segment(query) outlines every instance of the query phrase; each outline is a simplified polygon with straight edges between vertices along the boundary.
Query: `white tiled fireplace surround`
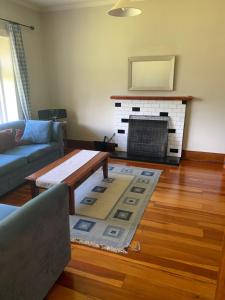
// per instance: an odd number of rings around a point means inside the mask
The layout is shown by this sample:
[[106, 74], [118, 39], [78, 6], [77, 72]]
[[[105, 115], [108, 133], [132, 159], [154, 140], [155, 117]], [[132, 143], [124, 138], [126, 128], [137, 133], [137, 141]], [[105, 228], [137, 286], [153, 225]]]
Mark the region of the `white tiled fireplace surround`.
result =
[[[191, 97], [180, 97], [169, 99], [171, 97], [162, 97], [162, 100], [151, 97], [148, 98], [152, 100], [145, 99], [143, 100], [140, 96], [141, 100], [136, 99], [133, 97], [127, 97], [125, 95], [123, 100], [122, 97], [124, 96], [112, 96], [111, 98], [114, 102], [114, 129], [116, 134], [115, 139], [115, 143], [118, 144], [117, 151], [122, 151], [127, 152], [128, 122], [130, 115], [137, 115], [160, 116], [169, 116], [169, 122], [168, 147], [167, 154], [168, 156], [181, 157], [182, 151], [183, 134], [184, 128], [186, 108], [186, 100], [191, 100]], [[163, 100], [165, 98], [168, 100]]]

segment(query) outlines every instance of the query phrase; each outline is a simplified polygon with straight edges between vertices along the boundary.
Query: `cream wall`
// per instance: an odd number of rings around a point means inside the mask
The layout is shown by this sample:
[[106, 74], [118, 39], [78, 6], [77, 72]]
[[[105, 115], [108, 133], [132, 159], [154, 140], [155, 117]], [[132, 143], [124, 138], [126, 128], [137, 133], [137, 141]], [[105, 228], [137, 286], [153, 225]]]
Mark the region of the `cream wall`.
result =
[[[69, 113], [69, 138], [89, 140], [113, 134], [113, 105], [109, 99], [110, 95], [126, 95], [131, 94], [154, 95], [191, 95], [196, 98], [188, 107], [188, 113], [185, 134], [184, 149], [191, 150], [225, 153], [225, 40], [225, 0], [191, 0], [187, 1], [175, 0], [146, 0], [142, 5], [144, 14], [133, 18], [114, 18], [106, 15], [106, 10], [110, 7], [85, 8], [47, 13], [43, 14], [46, 73], [48, 77], [49, 94], [52, 106], [66, 108]], [[174, 92], [153, 93], [149, 92], [127, 92], [127, 60], [129, 56], [160, 55], [172, 54], [177, 55], [176, 78], [176, 88]]]
[[23, 36], [27, 62], [28, 69], [30, 81], [31, 93], [31, 100], [33, 117], [37, 117], [37, 110], [42, 108], [46, 108], [46, 104], [48, 107], [48, 100], [47, 87], [44, 69], [43, 48], [42, 37], [43, 37], [41, 25], [41, 18], [40, 13], [36, 11], [14, 3], [8, 0], [0, 0], [0, 17], [23, 23], [23, 24], [34, 25], [35, 27], [35, 32], [25, 28], [22, 28], [22, 32]]

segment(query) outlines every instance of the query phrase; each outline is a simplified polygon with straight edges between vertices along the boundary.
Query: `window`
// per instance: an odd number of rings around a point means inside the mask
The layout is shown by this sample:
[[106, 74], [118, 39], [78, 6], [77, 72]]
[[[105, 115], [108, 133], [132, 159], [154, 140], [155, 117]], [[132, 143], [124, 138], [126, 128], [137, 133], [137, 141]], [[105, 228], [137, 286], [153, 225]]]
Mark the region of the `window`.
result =
[[10, 121], [14, 121], [19, 119], [19, 115], [17, 101], [15, 82], [13, 67], [9, 37], [6, 32], [0, 30], [0, 123]]

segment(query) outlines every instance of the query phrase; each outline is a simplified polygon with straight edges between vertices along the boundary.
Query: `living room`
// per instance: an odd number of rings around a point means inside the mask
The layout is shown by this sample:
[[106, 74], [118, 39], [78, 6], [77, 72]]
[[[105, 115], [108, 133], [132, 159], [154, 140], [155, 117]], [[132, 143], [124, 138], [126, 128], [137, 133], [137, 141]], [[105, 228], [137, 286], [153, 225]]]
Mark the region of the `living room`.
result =
[[[225, 44], [224, 40], [225, 14], [225, 3], [221, 0], [180, 1], [176, 0], [166, 1], [160, 0], [130, 1], [143, 13], [133, 17], [117, 17], [107, 14], [117, 1], [87, 0], [57, 0], [53, 1], [35, 0], [0, 0], [0, 16], [1, 20], [0, 35], [3, 27], [11, 21], [29, 26], [20, 26], [24, 46], [29, 86], [29, 119], [38, 120], [38, 111], [43, 110], [66, 109], [66, 135], [63, 149], [61, 137], [56, 125], [52, 128], [51, 153], [23, 168], [20, 175], [22, 182], [16, 187], [12, 186], [18, 178], [10, 173], [5, 183], [1, 183], [2, 194], [0, 200], [2, 204], [22, 206], [31, 198], [29, 183], [23, 184], [25, 178], [34, 172], [33, 166], [40, 169], [61, 156], [61, 150], [70, 155], [75, 149], [97, 150], [95, 141], [111, 140], [106, 146], [106, 151], [114, 153], [114, 158], [109, 158], [109, 179], [114, 176], [120, 166], [123, 173], [113, 184], [115, 193], [118, 201], [125, 185], [131, 184], [129, 171], [140, 169], [142, 174], [154, 175], [149, 188], [143, 212], [131, 225], [135, 227], [127, 251], [111, 251], [115, 244], [99, 249], [90, 245], [96, 243], [91, 239], [84, 244], [78, 242], [78, 236], [70, 245], [72, 258], [48, 295], [47, 299], [143, 299], [155, 300], [170, 299], [225, 299], [222, 257], [225, 222], [225, 141], [224, 137], [225, 123], [224, 115], [225, 107], [223, 73], [225, 65]], [[178, 158], [175, 163], [143, 159], [129, 159], [119, 156], [127, 150], [128, 127], [131, 123], [130, 115], [140, 116], [146, 115], [161, 116], [160, 122], [169, 119], [167, 126], [169, 143], [166, 147], [172, 157]], [[140, 61], [166, 59], [173, 60], [173, 87], [157, 90], [153, 88], [132, 88], [129, 67]], [[109, 212], [109, 207], [98, 206], [87, 214], [85, 206], [80, 208], [80, 215], [103, 220]], [[88, 184], [84, 184], [78, 192], [78, 197], [86, 196], [86, 201], [93, 201], [93, 195], [85, 195]], [[4, 299], [21, 299], [28, 299], [25, 292], [16, 291], [13, 298], [4, 295]], [[0, 130], [7, 128], [0, 109]], [[10, 117], [7, 121], [25, 118], [18, 108], [18, 117]], [[141, 175], [139, 189], [149, 180]], [[98, 161], [104, 168], [106, 159], [103, 155]], [[8, 102], [10, 113], [15, 107], [12, 102]], [[15, 129], [24, 128], [23, 123], [17, 123]], [[70, 223], [79, 222], [70, 215]], [[112, 199], [111, 208], [119, 204]], [[20, 168], [23, 163], [21, 159], [17, 164]], [[65, 240], [61, 245], [69, 248]], [[70, 197], [70, 214], [73, 209]], [[28, 177], [32, 184], [35, 178]], [[104, 177], [108, 177], [105, 166]], [[1, 64], [3, 55], [0, 49]], [[43, 132], [40, 126], [37, 132]], [[63, 193], [63, 186], [58, 193]], [[137, 203], [142, 201], [137, 197]]]

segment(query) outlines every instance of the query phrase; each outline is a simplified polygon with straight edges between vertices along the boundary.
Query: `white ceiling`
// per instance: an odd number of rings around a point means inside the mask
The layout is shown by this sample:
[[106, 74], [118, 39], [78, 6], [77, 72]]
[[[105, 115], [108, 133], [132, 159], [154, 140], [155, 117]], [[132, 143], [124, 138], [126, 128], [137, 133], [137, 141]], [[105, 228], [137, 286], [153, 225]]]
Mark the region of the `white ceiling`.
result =
[[97, 2], [94, 0], [25, 0], [26, 2], [34, 4], [41, 6], [47, 7], [50, 6], [66, 5], [70, 4], [79, 3], [83, 4], [89, 2], [89, 3], [93, 2]]
[[[106, 5], [112, 5], [118, 0], [9, 0], [21, 5], [35, 9], [41, 11], [49, 11], [62, 10], [75, 8], [84, 7], [90, 7]], [[136, 2], [148, 1], [150, 0], [130, 0]]]
[[10, 0], [12, 1], [22, 5], [36, 9], [44, 10], [55, 10], [68, 9], [74, 7], [88, 7], [104, 5], [110, 5], [116, 2], [116, 0]]

